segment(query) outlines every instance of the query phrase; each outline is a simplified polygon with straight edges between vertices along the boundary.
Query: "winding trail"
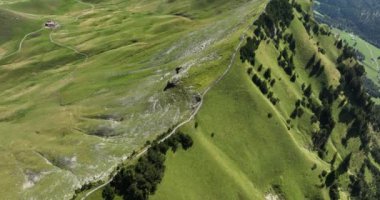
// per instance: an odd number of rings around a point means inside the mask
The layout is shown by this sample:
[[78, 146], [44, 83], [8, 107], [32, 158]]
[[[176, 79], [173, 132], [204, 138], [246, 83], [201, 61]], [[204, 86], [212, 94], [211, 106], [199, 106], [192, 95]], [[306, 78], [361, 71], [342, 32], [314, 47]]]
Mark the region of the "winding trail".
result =
[[80, 0], [76, 0], [77, 3], [90, 7], [89, 11], [84, 11], [79, 15], [75, 18], [75, 21], [78, 21], [80, 17], [85, 15], [90, 12], [92, 12], [95, 8], [95, 6], [93, 4], [84, 2]]
[[[87, 62], [89, 56], [88, 55], [88, 54], [81, 52], [73, 47], [68, 45], [65, 45], [54, 40], [53, 38], [53, 34], [54, 30], [52, 30], [49, 35], [49, 38], [50, 42], [56, 45], [73, 51], [77, 54], [82, 55], [84, 58], [84, 62]], [[80, 15], [78, 15], [75, 19], [75, 21], [78, 21], [79, 18], [84, 15], [88, 13], [89, 12], [92, 12], [95, 8], [95, 6], [93, 4], [84, 2], [80, 0], [75, 0], [77, 3], [90, 7], [90, 9], [91, 10], [87, 11], [87, 9], [82, 11]]]
[[[4, 59], [19, 53], [21, 52], [24, 41], [30, 36], [39, 32], [40, 32], [46, 28], [42, 27], [41, 28], [35, 31], [25, 34], [21, 41], [19, 42], [18, 49], [14, 52], [4, 56], [0, 58], [0, 60]], [[73, 51], [77, 54], [79, 54], [85, 57], [84, 63], [85, 62], [86, 62], [89, 56], [86, 54], [81, 52], [74, 48], [70, 46], [59, 43], [55, 41], [54, 40], [52, 36], [53, 32], [52, 30], [51, 33], [49, 35], [50, 42], [59, 46], [65, 48], [69, 49]], [[88, 13], [88, 12], [92, 12], [95, 8], [95, 6], [94, 5], [90, 3], [86, 3], [82, 1], [78, 0], [75, 1], [78, 2], [78, 3], [90, 7], [90, 11], [82, 11], [82, 13], [74, 19], [76, 21], [82, 16]]]
[[80, 0], [76, 0], [77, 3], [78, 1], [78, 3], [83, 5], [88, 6], [92, 9], [91, 10], [95, 9], [95, 6], [93, 4], [84, 2]]
[[[87, 62], [89, 56], [88, 55], [88, 54], [81, 52], [76, 49], [75, 48], [68, 45], [65, 45], [58, 42], [53, 39], [53, 32], [55, 31], [51, 31], [49, 35], [50, 42], [59, 46], [73, 51], [77, 54], [82, 55], [84, 58], [84, 62]], [[89, 12], [91, 12], [95, 9], [95, 5], [91, 4], [92, 3], [87, 3], [80, 0], [75, 0], [77, 3], [90, 7], [90, 9], [88, 12], [87, 9], [82, 11], [80, 15], [78, 15], [75, 19], [75, 21], [78, 21], [81, 16], [83, 16]]]
[[[201, 99], [196, 108], [189, 117], [189, 118], [179, 124], [167, 135], [159, 141], [157, 143], [161, 143], [165, 141], [171, 137], [172, 135], [176, 133], [179, 128], [193, 120], [198, 113], [202, 106], [204, 101], [204, 98], [211, 89], [216, 85], [225, 77], [232, 67], [241, 46], [245, 40], [246, 36], [246, 32], [252, 27], [250, 26], [244, 30], [243, 34], [240, 38], [240, 42], [239, 43], [236, 47], [228, 65], [224, 71], [221, 76], [208, 86], [201, 95]], [[109, 179], [109, 180], [102, 184], [98, 186], [84, 195], [80, 200], [84, 200], [89, 196], [98, 190], [104, 187], [110, 183], [114, 178], [116, 176], [117, 172], [116, 171]], [[152, 145], [148, 145], [132, 158], [138, 158], [145, 154], [151, 146]], [[124, 161], [130, 158], [128, 156]]]
[[0, 57], [0, 60], [4, 59], [13, 55], [17, 54], [21, 52], [24, 41], [30, 36], [39, 32], [45, 29], [43, 28], [41, 28], [37, 30], [26, 34], [19, 43], [18, 48], [15, 52], [12, 53], [2, 57], [1, 59]]
[[77, 54], [82, 55], [84, 58], [84, 62], [87, 62], [89, 56], [86, 54], [82, 52], [81, 52], [74, 48], [70, 46], [66, 45], [60, 43], [55, 41], [52, 36], [52, 35], [54, 31], [51, 31], [49, 35], [50, 42], [56, 45], [61, 47], [66, 48], [73, 51]]

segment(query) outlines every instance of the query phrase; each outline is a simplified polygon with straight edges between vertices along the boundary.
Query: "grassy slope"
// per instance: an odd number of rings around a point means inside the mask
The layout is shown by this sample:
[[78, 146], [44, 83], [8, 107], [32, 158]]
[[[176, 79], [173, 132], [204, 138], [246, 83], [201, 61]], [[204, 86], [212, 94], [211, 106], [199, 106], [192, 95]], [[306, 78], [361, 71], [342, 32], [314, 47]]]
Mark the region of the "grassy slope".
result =
[[[323, 84], [336, 85], [339, 79], [339, 73], [335, 68], [335, 58], [340, 54], [333, 45], [335, 38], [324, 36], [314, 36], [310, 38], [298, 20], [294, 20], [289, 31], [293, 33], [297, 41], [297, 47], [295, 59], [296, 70], [299, 75], [296, 83], [291, 83], [288, 76], [276, 64], [277, 54], [272, 44], [261, 44], [256, 57], [265, 69], [270, 66], [277, 82], [273, 89], [274, 93], [281, 101], [279, 105], [273, 106], [261, 93], [246, 74], [247, 67], [238, 60], [229, 74], [205, 98], [205, 103], [197, 117], [198, 129], [188, 125], [183, 131], [191, 134], [195, 141], [194, 147], [187, 152], [180, 152], [169, 155], [164, 179], [156, 194], [152, 199], [156, 200], [165, 199], [263, 199], [267, 193], [273, 193], [272, 185], [280, 185], [282, 191], [287, 199], [310, 199], [319, 198], [328, 199], [327, 190], [317, 188], [323, 182], [317, 177], [322, 170], [330, 171], [328, 162], [337, 152], [339, 162], [350, 152], [354, 152], [357, 163], [361, 163], [362, 158], [358, 146], [358, 139], [351, 140], [347, 148], [342, 146], [340, 140], [345, 135], [346, 125], [338, 123], [327, 146], [328, 152], [325, 161], [319, 159], [311, 149], [310, 135], [313, 128], [310, 124], [310, 114], [308, 110], [301, 119], [292, 120], [289, 132], [285, 123], [294, 107], [295, 99], [303, 97], [299, 86], [303, 83], [312, 83], [314, 95], [319, 93], [320, 88]], [[325, 66], [325, 73], [318, 78], [310, 78], [303, 66], [315, 52]], [[321, 42], [319, 46], [327, 50], [325, 55], [317, 52], [317, 42]], [[342, 187], [347, 189], [347, 176], [342, 176]], [[334, 119], [338, 121], [339, 108], [334, 106]], [[259, 196], [250, 196], [245, 193], [248, 187], [250, 192]], [[274, 118], [268, 119], [267, 114], [272, 113]], [[340, 197], [345, 198], [345, 193], [344, 188]], [[311, 169], [315, 163], [317, 167], [315, 171]], [[359, 167], [353, 164], [352, 168]], [[211, 137], [212, 132], [215, 136]]]
[[[380, 49], [371, 44], [359, 37], [351, 33], [346, 32], [338, 29], [333, 29], [333, 32], [339, 35], [339, 37], [346, 41], [347, 43], [364, 54], [365, 58], [363, 62], [364, 65], [366, 70], [367, 76], [370, 79], [376, 84], [380, 86], [379, 74], [380, 66], [380, 60], [378, 59], [380, 56]], [[380, 102], [380, 99], [375, 99], [376, 102]]]
[[[336, 29], [333, 29], [334, 33], [338, 34], [340, 38], [344, 40], [350, 45], [357, 49], [365, 55], [365, 59], [363, 63], [366, 67], [366, 71], [370, 78], [376, 80], [378, 83], [377, 79], [374, 79], [377, 74], [378, 71], [376, 63], [377, 58], [380, 56], [380, 49], [371, 44], [367, 42], [361, 38], [351, 33]], [[372, 50], [372, 55], [371, 53]]]
[[[258, 89], [253, 86], [244, 69], [241, 65], [235, 65], [230, 74], [206, 97], [204, 107], [197, 117], [199, 128], [187, 127], [183, 131], [191, 134], [195, 141], [195, 146], [188, 152], [180, 152], [174, 155], [170, 155], [167, 162], [167, 170], [163, 183], [159, 186], [157, 194], [151, 199], [216, 199], [262, 199], [265, 193], [270, 191], [272, 185], [282, 185], [288, 199], [302, 199], [306, 193], [311, 198], [319, 192], [313, 187], [304, 187], [318, 184], [318, 174], [322, 167], [314, 171], [310, 170], [314, 163], [319, 163], [318, 159], [304, 152], [297, 144], [293, 137], [284, 124], [283, 118], [267, 99], [261, 95]], [[267, 116], [268, 113], [274, 113], [274, 117], [269, 120]], [[210, 136], [215, 133], [214, 139]]]
[[[2, 178], [0, 182], [0, 192], [7, 199], [33, 198], [40, 199], [53, 199], [70, 198], [75, 188], [88, 181], [102, 177], [107, 177], [108, 170], [124, 156], [139, 148], [148, 140], [154, 138], [188, 115], [194, 94], [199, 89], [206, 87], [217, 76], [211, 76], [191, 88], [183, 87], [166, 92], [162, 91], [167, 81], [175, 75], [175, 67], [181, 66], [185, 69], [189, 66], [218, 74], [223, 70], [216, 67], [224, 65], [234, 47], [225, 44], [234, 44], [235, 40], [225, 40], [257, 7], [256, 1], [235, 1], [213, 2], [205, 6], [199, 1], [192, 0], [163, 3], [159, 1], [118, 1], [96, 4], [94, 9], [80, 5], [74, 5], [74, 1], [69, 1], [61, 10], [59, 1], [52, 1], [42, 14], [35, 12], [39, 7], [29, 7], [30, 2], [1, 6], [18, 10], [13, 12], [36, 19], [38, 23], [32, 30], [40, 29], [42, 20], [53, 19], [60, 23], [61, 27], [53, 32], [46, 29], [27, 38], [24, 42], [20, 52], [4, 59], [0, 59], [0, 115], [1, 149], [0, 156], [6, 164], [0, 166]], [[11, 44], [18, 44], [19, 38], [13, 39], [0, 47], [8, 50], [15, 49]], [[113, 138], [102, 137], [99, 133], [114, 134]], [[88, 56], [86, 63], [84, 53]], [[26, 33], [20, 31], [20, 36]], [[82, 54], [75, 53], [74, 49]]]
[[53, 15], [62, 14], [66, 12], [71, 11], [75, 8], [83, 8], [83, 5], [79, 5], [76, 0], [68, 0], [64, 1], [56, 0], [30, 0], [28, 1], [22, 1], [13, 3], [6, 6], [7, 7], [12, 10], [28, 13], [35, 14], [46, 14]]
[[[4, 9], [0, 8], [0, 46], [8, 42], [7, 47], [5, 48], [0, 47], [0, 57], [12, 53], [14, 49], [18, 48], [18, 43], [22, 38], [26, 34], [32, 31], [39, 29], [42, 21], [29, 17], [20, 15], [11, 11]], [[13, 50], [8, 50], [9, 47]]]

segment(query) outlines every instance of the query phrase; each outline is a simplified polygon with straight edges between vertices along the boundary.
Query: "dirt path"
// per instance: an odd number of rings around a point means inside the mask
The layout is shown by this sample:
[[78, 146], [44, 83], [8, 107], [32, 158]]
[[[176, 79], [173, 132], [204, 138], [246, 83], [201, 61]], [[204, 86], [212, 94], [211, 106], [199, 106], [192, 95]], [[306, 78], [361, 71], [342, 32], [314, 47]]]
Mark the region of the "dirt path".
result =
[[77, 3], [78, 1], [78, 3], [83, 5], [86, 6], [90, 7], [88, 11], [86, 10], [87, 11], [82, 11], [80, 15], [78, 15], [75, 19], [75, 21], [78, 21], [80, 17], [86, 15], [88, 13], [92, 12], [95, 8], [95, 6], [93, 4], [84, 2], [80, 0], [76, 0]]
[[82, 52], [81, 52], [74, 48], [70, 46], [66, 45], [56, 42], [53, 38], [53, 36], [52, 36], [54, 31], [52, 30], [49, 35], [50, 42], [56, 45], [61, 47], [66, 48], [73, 51], [77, 54], [82, 55], [84, 57], [84, 61], [85, 63], [88, 59], [88, 55]]
[[[46, 28], [42, 27], [41, 28], [35, 31], [28, 33], [23, 37], [18, 46], [18, 49], [14, 52], [4, 56], [0, 58], [0, 60], [1, 60], [19, 53], [21, 52], [24, 41], [30, 36], [39, 32], [40, 32]], [[69, 49], [73, 51], [77, 54], [79, 54], [85, 57], [85, 62], [87, 61], [88, 57], [88, 55], [79, 51], [74, 48], [70, 46], [59, 43], [54, 40], [52, 36], [53, 32], [53, 30], [49, 35], [50, 42], [59, 46]], [[76, 22], [79, 18], [80, 17], [94, 10], [95, 8], [95, 6], [94, 5], [90, 3], [86, 3], [79, 0], [76, 0], [78, 3], [90, 7], [90, 11], [82, 11], [82, 13], [74, 19]]]
[[21, 52], [24, 41], [30, 36], [39, 32], [43, 30], [45, 28], [41, 28], [37, 30], [26, 34], [19, 43], [18, 48], [15, 52], [12, 53], [2, 57], [1, 59], [0, 57], [0, 61], [2, 59], [4, 59], [13, 55], [17, 54]]
[[78, 3], [83, 5], [88, 6], [92, 9], [91, 10], [95, 9], [95, 6], [93, 4], [84, 2], [80, 0], [76, 0], [77, 3], [78, 1]]
[[[52, 30], [49, 35], [50, 42], [57, 45], [58, 46], [74, 51], [75, 53], [83, 56], [84, 58], [84, 62], [87, 62], [89, 56], [88, 55], [88, 54], [81, 52], [73, 47], [71, 46], [62, 44], [58, 42], [53, 39], [53, 34], [54, 30]], [[92, 12], [95, 8], [95, 6], [93, 4], [84, 2], [80, 0], [76, 0], [77, 3], [90, 7], [89, 11], [88, 10], [88, 9], [82, 11], [81, 14], [76, 17], [75, 20], [76, 21], [82, 16], [88, 13], [89, 12]]]
[[[165, 141], [169, 138], [174, 134], [176, 133], [179, 128], [193, 120], [201, 108], [203, 104], [204, 100], [204, 98], [210, 90], [224, 78], [233, 66], [235, 60], [241, 46], [245, 40], [246, 36], [246, 32], [248, 31], [250, 27], [248, 27], [240, 38], [240, 42], [239, 43], [236, 47], [228, 65], [224, 71], [221, 76], [208, 86], [201, 95], [201, 101], [198, 103], [196, 108], [192, 113], [189, 118], [184, 121], [176, 126], [172, 131], [157, 143], [161, 143]], [[93, 193], [100, 189], [104, 187], [111, 182], [116, 175], [118, 173], [115, 173], [109, 180], [90, 191], [81, 198], [81, 200], [84, 200]], [[138, 158], [145, 154], [151, 146], [149, 145], [143, 149], [137, 154], [133, 158]]]

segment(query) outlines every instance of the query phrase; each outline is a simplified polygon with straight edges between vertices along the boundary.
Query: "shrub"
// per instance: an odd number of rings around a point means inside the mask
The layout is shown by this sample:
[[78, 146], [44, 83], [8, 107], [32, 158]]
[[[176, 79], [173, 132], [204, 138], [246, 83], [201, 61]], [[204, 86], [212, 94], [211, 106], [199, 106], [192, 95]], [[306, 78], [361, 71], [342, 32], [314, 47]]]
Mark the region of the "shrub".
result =
[[310, 84], [304, 91], [304, 95], [307, 97], [310, 97], [312, 93], [312, 89]]
[[291, 82], [295, 82], [296, 80], [296, 74], [293, 74], [290, 80]]
[[268, 89], [267, 83], [264, 81], [262, 83], [261, 81], [260, 89], [263, 94], [267, 94], [269, 90]]
[[110, 185], [106, 185], [102, 192], [102, 196], [104, 200], [113, 200], [115, 196], [115, 194], [114, 190]]
[[271, 77], [271, 69], [269, 68], [265, 71], [264, 76], [266, 79], [270, 79]]
[[274, 80], [273, 78], [270, 82], [270, 86], [273, 87], [276, 82], [275, 78]]
[[258, 70], [258, 72], [261, 72], [263, 68], [263, 65], [259, 65]]

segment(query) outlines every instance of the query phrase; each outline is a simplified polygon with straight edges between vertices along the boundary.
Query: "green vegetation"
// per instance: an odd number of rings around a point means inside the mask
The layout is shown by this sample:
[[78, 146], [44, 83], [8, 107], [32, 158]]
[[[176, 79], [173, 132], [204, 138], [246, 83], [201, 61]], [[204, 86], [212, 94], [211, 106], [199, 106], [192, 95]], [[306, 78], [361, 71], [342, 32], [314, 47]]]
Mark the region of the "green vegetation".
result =
[[339, 0], [335, 1], [327, 0], [318, 0], [315, 6], [316, 11], [317, 15], [315, 16], [321, 21], [339, 28], [343, 30], [349, 30], [354, 32], [369, 41], [373, 44], [380, 45], [380, 31], [377, 27], [380, 21], [380, 17], [377, 13], [380, 7], [380, 2], [377, 0], [368, 0], [364, 1], [350, 0]]
[[45, 14], [52, 15], [63, 14], [76, 9], [84, 9], [83, 5], [78, 4], [78, 1], [74, 0], [68, 0], [64, 1], [56, 0], [29, 0], [27, 1], [15, 1], [15, 3], [9, 4], [5, 6], [5, 7], [15, 11], [26, 13], [35, 14], [40, 14], [38, 15]]
[[161, 181], [164, 174], [165, 166], [164, 164], [165, 160], [165, 156], [170, 147], [174, 153], [177, 149], [180, 143], [182, 147], [185, 150], [189, 149], [193, 144], [191, 137], [182, 133], [176, 133], [162, 143], [154, 142], [148, 150], [146, 154], [139, 159], [135, 165], [130, 165], [122, 167], [110, 184], [112, 187], [106, 186], [102, 193], [106, 198], [110, 199], [114, 196], [112, 192], [114, 191], [125, 199], [144, 200], [148, 199], [150, 195], [155, 193], [157, 186]]
[[337, 29], [333, 29], [333, 32], [338, 35], [341, 40], [339, 45], [343, 46], [343, 42], [349, 45], [359, 52], [355, 53], [357, 54], [358, 58], [363, 64], [365, 68], [366, 74], [367, 79], [364, 79], [365, 86], [370, 95], [373, 97], [375, 102], [379, 102], [380, 96], [380, 89], [379, 72], [380, 62], [378, 58], [380, 55], [380, 49], [369, 43], [357, 36], [351, 33], [345, 32]]
[[[337, 42], [328, 29], [317, 24], [299, 7], [307, 8], [306, 1], [296, 1], [293, 12], [295, 17], [287, 27], [285, 23], [274, 23], [268, 10], [255, 23], [245, 45], [240, 50], [242, 63], [237, 60], [230, 72], [205, 98], [204, 106], [194, 122], [197, 126], [188, 125], [182, 129], [192, 135], [195, 141], [194, 147], [187, 152], [180, 152], [167, 158], [167, 172], [153, 199], [261, 199], [275, 197], [281, 199], [368, 199], [378, 199], [379, 173], [378, 163], [372, 161], [369, 151], [378, 159], [378, 151], [373, 148], [371, 143], [377, 140], [375, 135], [366, 122], [373, 121], [373, 103], [363, 88], [364, 67], [356, 61], [357, 55], [352, 49]], [[274, 95], [281, 101], [273, 105], [268, 97]], [[269, 87], [272, 78], [277, 82]]]
[[[12, 41], [11, 44], [7, 45], [7, 47], [14, 48], [18, 48], [17, 44], [12, 40], [21, 40], [24, 35], [29, 32], [37, 30], [39, 25], [39, 24], [43, 22], [38, 20], [33, 20], [33, 19], [10, 11], [5, 9], [0, 8], [0, 45], [2, 45], [8, 41]], [[6, 53], [5, 49], [1, 48], [0, 49], [0, 56], [2, 57], [7, 54]]]
[[[0, 59], [0, 127], [3, 164], [1, 167], [0, 193], [7, 199], [71, 199], [76, 191], [78, 200], [108, 179], [113, 172], [118, 172], [112, 183], [90, 194], [89, 199], [223, 199], [349, 199], [378, 199], [380, 141], [374, 133], [380, 129], [378, 114], [380, 108], [375, 106], [363, 88], [364, 67], [357, 61], [357, 52], [334, 37], [329, 29], [316, 23], [312, 17], [309, 0], [289, 1], [285, 0], [257, 1], [234, 0], [208, 1], [191, 0], [151, 1], [66, 1], [31, 0], [27, 1], [5, 1], [0, 7], [10, 19], [18, 18], [25, 27], [9, 25], [12, 34], [0, 44], [1, 55], [9, 55]], [[198, 105], [203, 105], [194, 120], [180, 129], [188, 135], [176, 134], [161, 144], [159, 134], [188, 119]], [[134, 162], [125, 159], [134, 155], [144, 144], [152, 147]], [[45, 20], [53, 20], [61, 25], [55, 30], [40, 27]], [[204, 91], [210, 91], [205, 96], [201, 95]]]
[[[228, 0], [203, 2], [198, 0], [166, 1], [155, 0], [149, 1], [132, 0], [128, 1], [81, 1], [29, 0], [24, 1], [12, 0], [4, 0], [0, 6], [1, 19], [0, 64], [0, 124], [1, 140], [0, 145], [4, 150], [0, 155], [5, 164], [0, 166], [0, 171], [3, 178], [0, 182], [0, 192], [3, 199], [70, 199], [76, 190], [87, 189], [107, 180], [117, 165], [145, 144], [147, 140], [152, 140], [170, 128], [188, 118], [193, 108], [199, 101], [198, 93], [209, 86], [225, 69], [235, 45], [237, 41], [230, 39], [241, 32], [256, 14], [261, 12], [266, 3], [261, 0], [254, 1]], [[48, 20], [53, 20], [61, 26], [54, 30], [41, 27]], [[167, 91], [163, 91], [168, 82], [174, 82], [176, 86]], [[191, 81], [197, 84], [186, 84]]]

